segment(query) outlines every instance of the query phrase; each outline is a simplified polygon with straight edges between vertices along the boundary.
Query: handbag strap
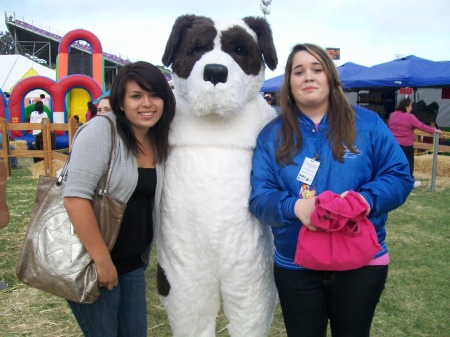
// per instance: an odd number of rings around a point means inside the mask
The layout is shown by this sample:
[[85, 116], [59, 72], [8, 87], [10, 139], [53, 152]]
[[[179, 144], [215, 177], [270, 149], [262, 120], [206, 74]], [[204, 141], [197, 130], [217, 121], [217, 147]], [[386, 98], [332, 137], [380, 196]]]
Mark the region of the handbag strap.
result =
[[[109, 122], [111, 129], [111, 149], [108, 162], [108, 167], [101, 184], [102, 188], [98, 191], [98, 195], [102, 195], [103, 193], [107, 193], [109, 186], [112, 171], [113, 161], [115, 160], [115, 156], [116, 142], [117, 132], [112, 121], [108, 116], [104, 115], [99, 115], [95, 117], [102, 117], [106, 118]], [[69, 155], [61, 171], [60, 175], [57, 180], [56, 185], [60, 185], [62, 181], [67, 179], [68, 168], [68, 164], [70, 160], [71, 154], [70, 152]]]
[[109, 186], [112, 170], [113, 165], [112, 165], [115, 158], [116, 140], [116, 136], [117, 132], [111, 119], [105, 115], [100, 115], [100, 116], [105, 118], [109, 121], [111, 129], [111, 149], [109, 158], [108, 163], [108, 168], [103, 180], [102, 184], [103, 188], [99, 190], [99, 195], [102, 195], [103, 193], [107, 193], [109, 189]]

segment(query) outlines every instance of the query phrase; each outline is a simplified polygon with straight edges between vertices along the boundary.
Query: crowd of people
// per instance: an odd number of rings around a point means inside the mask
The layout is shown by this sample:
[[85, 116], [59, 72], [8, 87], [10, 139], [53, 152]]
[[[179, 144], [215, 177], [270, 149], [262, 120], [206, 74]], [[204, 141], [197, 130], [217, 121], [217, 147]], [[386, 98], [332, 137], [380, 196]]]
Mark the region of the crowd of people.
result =
[[[49, 97], [44, 94], [40, 94], [40, 97], [35, 99], [33, 106], [33, 110], [28, 117], [29, 123], [41, 123], [42, 119], [46, 118], [50, 118], [48, 112], [51, 112], [51, 103]], [[92, 101], [87, 102], [88, 110], [86, 113], [86, 121], [93, 119], [97, 115], [102, 115], [112, 111], [110, 106], [109, 97], [104, 95], [99, 101], [96, 106]], [[35, 150], [42, 150], [43, 148], [42, 130], [33, 130], [34, 140], [31, 148]], [[54, 132], [51, 132], [51, 146], [54, 150], [56, 146], [56, 136]], [[80, 120], [79, 114], [71, 116], [76, 120], [78, 127], [84, 124]], [[13, 157], [11, 161], [12, 167], [18, 167], [17, 158]], [[42, 158], [34, 158], [34, 163], [42, 161]]]

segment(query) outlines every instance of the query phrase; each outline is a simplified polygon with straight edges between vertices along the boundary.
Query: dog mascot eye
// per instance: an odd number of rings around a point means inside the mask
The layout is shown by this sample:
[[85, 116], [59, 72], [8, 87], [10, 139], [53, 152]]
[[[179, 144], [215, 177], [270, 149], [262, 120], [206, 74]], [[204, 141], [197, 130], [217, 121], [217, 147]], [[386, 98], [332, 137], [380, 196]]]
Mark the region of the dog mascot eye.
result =
[[196, 43], [194, 47], [192, 48], [191, 53], [195, 54], [204, 51], [205, 48], [204, 47], [201, 43]]
[[247, 55], [248, 53], [248, 51], [246, 47], [244, 46], [236, 46], [234, 50], [234, 53], [238, 55]]

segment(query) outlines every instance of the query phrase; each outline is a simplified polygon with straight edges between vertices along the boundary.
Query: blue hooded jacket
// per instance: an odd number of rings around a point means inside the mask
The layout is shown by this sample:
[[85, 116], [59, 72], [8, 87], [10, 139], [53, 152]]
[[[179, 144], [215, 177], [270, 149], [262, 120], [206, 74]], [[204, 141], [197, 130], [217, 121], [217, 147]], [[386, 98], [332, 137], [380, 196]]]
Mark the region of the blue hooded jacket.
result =
[[317, 127], [306, 115], [299, 113], [298, 120], [303, 142], [302, 149], [299, 154], [293, 156], [294, 165], [281, 166], [276, 162], [277, 136], [282, 124], [281, 117], [274, 119], [259, 134], [253, 160], [251, 178], [252, 190], [249, 203], [250, 211], [265, 225], [272, 227], [276, 251], [274, 258], [277, 265], [291, 269], [303, 269], [293, 262], [301, 223], [294, 213], [294, 206], [299, 197], [302, 183], [296, 178], [306, 158], [318, 158], [320, 165], [311, 184], [316, 189], [316, 196], [327, 190], [340, 194], [345, 191], [352, 190], [361, 194], [368, 202], [371, 210], [368, 218], [375, 227], [381, 248], [375, 257], [379, 257], [387, 253], [385, 242], [386, 233], [385, 228], [388, 212], [398, 207], [405, 202], [413, 187], [413, 180], [410, 175], [409, 164], [403, 152], [388, 128], [379, 116], [370, 110], [357, 106], [353, 106], [356, 116], [356, 141], [357, 155], [346, 150], [342, 163], [334, 158], [327, 137], [329, 126], [327, 116], [324, 117]]

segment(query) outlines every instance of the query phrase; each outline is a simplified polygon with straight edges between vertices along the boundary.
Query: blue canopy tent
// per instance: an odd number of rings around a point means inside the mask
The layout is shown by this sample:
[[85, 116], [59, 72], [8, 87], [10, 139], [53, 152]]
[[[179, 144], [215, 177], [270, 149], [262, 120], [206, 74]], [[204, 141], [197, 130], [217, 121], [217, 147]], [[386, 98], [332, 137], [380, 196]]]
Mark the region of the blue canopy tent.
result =
[[[442, 87], [450, 87], [450, 61], [436, 62], [411, 55], [406, 57], [370, 67], [366, 67], [349, 62], [337, 67], [338, 73], [343, 87], [347, 92], [347, 96], [352, 104], [361, 104], [374, 111], [384, 118], [395, 109], [396, 103], [399, 97], [398, 89], [404, 87], [414, 88], [414, 101], [425, 100], [429, 103], [436, 102], [440, 105], [437, 120], [442, 127], [450, 127], [450, 105], [448, 99], [441, 99], [442, 91], [434, 92]], [[261, 89], [264, 92], [276, 92], [280, 90], [285, 76], [282, 75], [265, 81]]]
[[345, 83], [348, 78], [352, 76], [357, 74], [366, 69], [368, 69], [368, 67], [351, 62], [347, 62], [342, 65], [337, 67], [337, 69], [340, 81], [343, 83], [343, 88], [345, 88]]
[[420, 71], [419, 69], [413, 73], [411, 77], [409, 86], [414, 87], [431, 87], [450, 86], [450, 61], [444, 61], [442, 62], [437, 62], [429, 69], [425, 71]]
[[[338, 74], [341, 82], [345, 82], [346, 79], [368, 68], [368, 67], [364, 66], [351, 62], [346, 63], [337, 67]], [[284, 74], [264, 81], [262, 86], [260, 90], [262, 92], [276, 92], [280, 91], [283, 84], [284, 78]]]
[[350, 88], [401, 87], [412, 87], [414, 82], [412, 79], [414, 74], [418, 75], [421, 74], [425, 76], [429, 70], [436, 66], [436, 62], [410, 55], [406, 57], [396, 60], [376, 65], [361, 71], [347, 78], [343, 82], [343, 88]]
[[276, 92], [280, 91], [283, 84], [284, 78], [284, 74], [278, 76], [264, 81], [262, 86], [260, 90], [262, 92]]

